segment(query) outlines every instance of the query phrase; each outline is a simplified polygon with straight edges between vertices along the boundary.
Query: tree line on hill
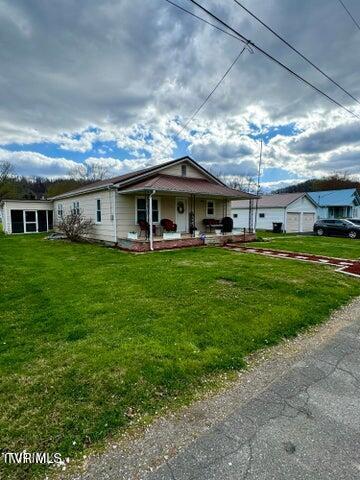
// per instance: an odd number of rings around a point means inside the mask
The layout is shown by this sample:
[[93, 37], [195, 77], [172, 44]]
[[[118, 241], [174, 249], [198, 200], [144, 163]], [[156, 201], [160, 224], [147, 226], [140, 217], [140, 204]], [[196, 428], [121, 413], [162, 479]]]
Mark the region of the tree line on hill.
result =
[[66, 178], [51, 179], [44, 177], [29, 177], [16, 175], [16, 171], [9, 161], [0, 161], [0, 201], [5, 198], [10, 199], [25, 199], [29, 200], [49, 198], [77, 188], [95, 181], [104, 179], [109, 176], [109, 171], [104, 167], [96, 165], [79, 165], [79, 167], [70, 171]]
[[317, 178], [312, 179], [282, 188], [276, 190], [272, 193], [284, 193], [307, 192], [318, 191], [333, 190], [353, 188], [360, 190], [360, 181], [352, 180], [347, 174], [334, 173], [329, 176], [316, 179]]

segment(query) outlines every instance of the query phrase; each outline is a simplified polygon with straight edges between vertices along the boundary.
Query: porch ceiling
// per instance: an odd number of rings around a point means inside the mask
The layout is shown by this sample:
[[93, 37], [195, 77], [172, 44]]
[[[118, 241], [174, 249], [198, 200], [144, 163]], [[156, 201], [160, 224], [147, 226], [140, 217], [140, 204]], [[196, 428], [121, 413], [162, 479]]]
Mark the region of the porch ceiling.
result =
[[119, 189], [119, 192], [123, 194], [142, 192], [145, 190], [154, 190], [157, 192], [172, 193], [180, 193], [184, 194], [214, 196], [225, 197], [231, 199], [251, 199], [258, 198], [254, 195], [240, 191], [218, 184], [207, 181], [202, 179], [176, 176], [164, 175], [159, 174], [157, 176], [144, 180], [124, 189]]

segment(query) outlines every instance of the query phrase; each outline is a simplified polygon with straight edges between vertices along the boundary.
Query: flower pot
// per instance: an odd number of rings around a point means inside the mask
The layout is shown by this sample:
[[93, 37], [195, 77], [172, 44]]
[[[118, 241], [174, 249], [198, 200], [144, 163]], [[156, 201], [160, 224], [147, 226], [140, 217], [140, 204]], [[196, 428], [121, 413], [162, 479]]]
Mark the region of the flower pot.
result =
[[134, 232], [128, 232], [127, 237], [127, 239], [132, 240], [137, 240], [138, 238], [138, 233]]
[[163, 235], [163, 239], [166, 240], [174, 240], [181, 239], [181, 233], [179, 232], [164, 232]]

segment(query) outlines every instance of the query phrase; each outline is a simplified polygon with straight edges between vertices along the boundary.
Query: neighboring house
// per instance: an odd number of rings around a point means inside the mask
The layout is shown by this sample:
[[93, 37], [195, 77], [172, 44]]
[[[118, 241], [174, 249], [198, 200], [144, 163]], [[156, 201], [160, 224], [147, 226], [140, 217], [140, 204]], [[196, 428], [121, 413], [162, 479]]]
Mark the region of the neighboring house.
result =
[[[204, 219], [218, 223], [224, 217], [231, 215], [231, 199], [254, 199], [253, 195], [229, 188], [219, 179], [206, 170], [189, 157], [184, 157], [166, 163], [91, 184], [62, 194], [49, 199], [48, 208], [53, 208], [55, 229], [63, 217], [73, 211], [81, 213], [94, 221], [94, 227], [89, 238], [133, 250], [142, 250], [164, 248], [164, 241], [168, 241], [167, 246], [182, 246], [183, 242], [188, 245], [199, 245], [204, 242], [199, 237], [200, 232], [206, 232], [206, 243], [220, 243], [227, 240], [206, 229]], [[21, 208], [17, 203], [14, 208], [6, 202], [5, 207], [8, 216], [7, 233], [13, 233], [17, 223], [17, 216], [12, 223], [13, 208], [17, 210], [23, 209], [23, 228], [25, 232], [41, 231], [28, 223], [29, 210], [35, 212], [35, 217], [39, 218], [38, 210], [44, 210], [43, 204], [29, 206], [24, 202]], [[177, 225], [174, 232], [165, 232], [161, 225], [162, 219], [167, 219]], [[139, 223], [148, 222], [148, 237], [139, 227]], [[190, 235], [190, 225], [197, 227], [196, 234]], [[243, 231], [238, 239], [246, 239]]]
[[[312, 231], [316, 218], [316, 212], [317, 204], [305, 193], [286, 193], [282, 194], [265, 195], [258, 200], [258, 204], [257, 213], [255, 208], [256, 202], [253, 202], [253, 206], [251, 210], [251, 216], [249, 209], [249, 201], [243, 200], [237, 201], [233, 201], [231, 209], [234, 223], [234, 227], [243, 228], [248, 226], [252, 215], [252, 225], [256, 225], [257, 229], [273, 230], [273, 223], [281, 223], [283, 231], [288, 233], [297, 232], [305, 232]], [[256, 222], [254, 216], [257, 215]]]
[[358, 192], [354, 187], [350, 189], [346, 189], [322, 191], [308, 192], [308, 194], [318, 205], [317, 215], [319, 219], [354, 218], [360, 218], [360, 196]]

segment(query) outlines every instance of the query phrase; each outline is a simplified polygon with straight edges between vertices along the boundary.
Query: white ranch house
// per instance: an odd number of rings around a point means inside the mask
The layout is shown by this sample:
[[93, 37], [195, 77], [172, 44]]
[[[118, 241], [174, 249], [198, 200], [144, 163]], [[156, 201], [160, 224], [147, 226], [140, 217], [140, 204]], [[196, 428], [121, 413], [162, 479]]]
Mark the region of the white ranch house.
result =
[[[50, 230], [53, 225], [55, 230], [63, 217], [72, 211], [80, 212], [95, 223], [89, 238], [126, 249], [138, 251], [180, 246], [200, 245], [206, 243], [222, 244], [228, 241], [248, 240], [253, 238], [253, 234], [244, 231], [220, 233], [222, 218], [231, 216], [231, 200], [254, 199], [254, 195], [229, 188], [219, 179], [206, 170], [189, 157], [184, 157], [166, 163], [91, 184], [54, 197], [45, 202], [7, 201], [2, 202], [2, 209], [6, 218], [4, 229], [6, 233], [27, 233]], [[46, 229], [43, 211], [48, 211]]]
[[257, 229], [273, 230], [273, 223], [282, 223], [282, 230], [288, 233], [303, 232], [309, 232], [313, 230], [313, 226], [316, 220], [317, 205], [307, 193], [288, 193], [282, 194], [265, 195], [258, 200], [257, 214], [254, 201], [252, 206], [249, 210], [249, 201], [245, 200], [237, 200], [232, 202], [231, 210], [234, 223], [234, 227], [239, 228], [249, 227], [249, 223], [256, 226]]

